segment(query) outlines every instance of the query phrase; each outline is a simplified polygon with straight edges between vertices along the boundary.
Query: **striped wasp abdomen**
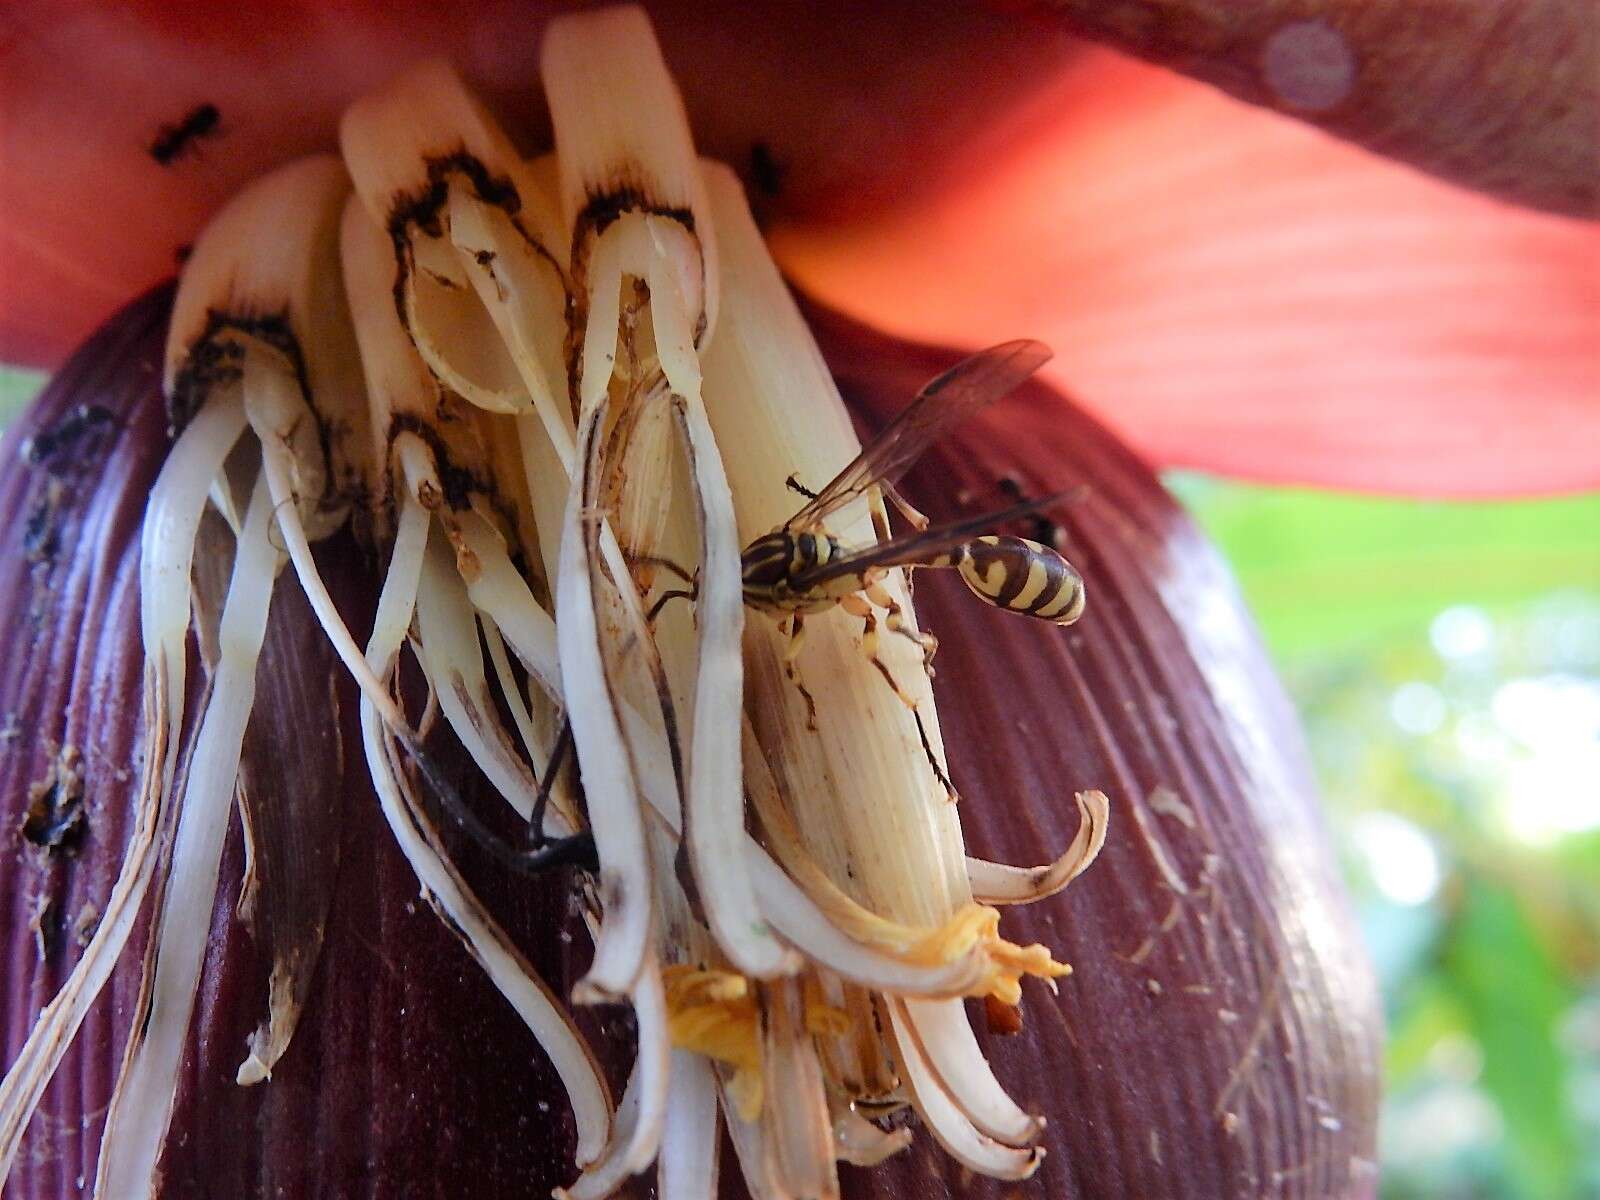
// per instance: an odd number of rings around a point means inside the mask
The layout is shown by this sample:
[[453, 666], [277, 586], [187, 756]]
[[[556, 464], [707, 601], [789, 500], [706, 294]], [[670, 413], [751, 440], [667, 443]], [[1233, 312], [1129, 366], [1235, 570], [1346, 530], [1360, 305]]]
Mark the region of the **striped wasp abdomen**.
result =
[[[1018, 537], [985, 535], [957, 547], [948, 554], [948, 565], [955, 567], [970, 591], [989, 604], [1004, 610], [1066, 626], [1078, 620], [1085, 608], [1085, 591], [1082, 577], [1058, 552], [1037, 542]], [[942, 562], [927, 565], [947, 565]]]

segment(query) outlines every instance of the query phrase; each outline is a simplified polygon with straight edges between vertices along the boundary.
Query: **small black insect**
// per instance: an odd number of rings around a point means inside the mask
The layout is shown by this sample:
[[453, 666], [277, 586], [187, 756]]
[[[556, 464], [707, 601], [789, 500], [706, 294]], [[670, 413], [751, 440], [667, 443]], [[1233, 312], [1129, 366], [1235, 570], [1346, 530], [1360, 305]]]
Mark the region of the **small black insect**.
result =
[[765, 196], [775, 198], [780, 194], [786, 168], [776, 160], [769, 145], [763, 141], [757, 141], [750, 146], [750, 172], [752, 180], [758, 188]]
[[178, 122], [162, 125], [148, 148], [149, 155], [160, 165], [169, 166], [190, 152], [200, 139], [217, 135], [220, 124], [220, 112], [214, 103], [204, 103], [193, 109]]
[[[1027, 518], [1030, 539], [1057, 550], [1063, 549], [1061, 528], [1040, 511]], [[1019, 480], [1007, 474], [997, 481], [1000, 493], [1013, 503], [1024, 503], [1028, 498]]]

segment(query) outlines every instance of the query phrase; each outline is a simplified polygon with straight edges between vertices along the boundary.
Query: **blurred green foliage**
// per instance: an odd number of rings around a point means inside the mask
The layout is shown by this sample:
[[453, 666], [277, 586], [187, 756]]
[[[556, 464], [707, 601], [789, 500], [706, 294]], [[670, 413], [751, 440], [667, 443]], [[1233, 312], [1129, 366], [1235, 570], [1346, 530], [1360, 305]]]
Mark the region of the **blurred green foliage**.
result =
[[1168, 480], [1229, 557], [1302, 715], [1368, 940], [1382, 979], [1390, 1034], [1382, 1141], [1383, 1195], [1390, 1200], [1570, 1200], [1600, 1193], [1600, 496], [1487, 504], [1423, 503], [1241, 485], [1184, 475]]
[[41, 390], [47, 378], [43, 373], [0, 366], [0, 432], [4, 429], [28, 401]]

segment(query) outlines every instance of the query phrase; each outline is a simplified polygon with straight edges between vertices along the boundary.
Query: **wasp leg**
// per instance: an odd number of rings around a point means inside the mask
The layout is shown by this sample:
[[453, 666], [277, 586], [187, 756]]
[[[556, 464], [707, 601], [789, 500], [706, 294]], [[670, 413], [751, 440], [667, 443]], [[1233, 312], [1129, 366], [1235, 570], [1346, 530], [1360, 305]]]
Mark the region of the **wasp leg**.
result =
[[646, 554], [629, 554], [629, 564], [641, 595], [648, 595], [654, 584], [654, 577], [657, 569], [664, 569], [689, 586], [683, 589], [668, 590], [661, 594], [646, 613], [645, 622], [652, 627], [660, 612], [670, 600], [680, 598], [695, 601], [698, 597], [698, 587], [695, 578], [688, 570], [671, 558]]
[[[952, 802], [959, 801], [959, 795], [935, 755], [916, 701], [899, 686], [889, 668], [877, 653], [877, 617], [867, 597], [871, 592], [870, 587], [866, 594], [847, 596], [840, 601], [840, 606], [849, 613], [863, 619], [862, 649], [897, 697], [912, 712], [925, 755], [936, 780]], [[903, 629], [905, 635], [917, 640], [909, 629]], [[897, 606], [891, 609], [891, 616], [899, 611]]]
[[879, 486], [883, 494], [912, 526], [919, 531], [927, 530], [930, 522], [928, 517], [910, 504], [894, 485], [880, 481]]
[[685, 583], [690, 584], [694, 583], [693, 575], [685, 568], [673, 559], [667, 557], [647, 554], [629, 554], [628, 558], [631, 565], [665, 569]]
[[697, 589], [691, 590], [670, 590], [661, 594], [646, 613], [645, 618], [647, 624], [653, 626], [658, 615], [669, 601], [680, 598], [695, 601], [698, 597]]
[[890, 541], [893, 535], [890, 526], [882, 492], [875, 491], [868, 494], [868, 507], [876, 538], [881, 543]]
[[914, 709], [913, 712], [924, 753], [938, 783], [944, 790], [950, 802], [958, 803], [961, 797], [941, 766], [934, 752], [919, 710]]
[[932, 661], [939, 645], [938, 640], [933, 634], [916, 631], [909, 626], [902, 607], [881, 583], [872, 583], [863, 592], [869, 602], [887, 610], [885, 624], [890, 631], [917, 643], [922, 653], [924, 670], [931, 679], [934, 675]]
[[802, 614], [794, 613], [780, 621], [779, 628], [788, 638], [782, 660], [785, 676], [796, 688], [805, 702], [807, 710], [807, 727], [811, 732], [816, 732], [816, 705], [813, 697], [800, 678], [796, 660], [804, 644], [804, 619]]
[[646, 619], [651, 625], [665, 601], [676, 596], [685, 596], [694, 599], [697, 583], [688, 570], [671, 558], [648, 554], [631, 554], [627, 556], [629, 571], [641, 597], [648, 596], [656, 584], [658, 571], [665, 570], [686, 585], [689, 590], [670, 591], [664, 594], [651, 609]]
[[862, 650], [882, 676], [895, 695], [910, 709], [915, 709], [917, 702], [899, 686], [888, 667], [878, 654], [878, 618], [871, 604], [864, 595], [858, 593], [841, 598], [839, 605], [846, 612], [863, 620]]

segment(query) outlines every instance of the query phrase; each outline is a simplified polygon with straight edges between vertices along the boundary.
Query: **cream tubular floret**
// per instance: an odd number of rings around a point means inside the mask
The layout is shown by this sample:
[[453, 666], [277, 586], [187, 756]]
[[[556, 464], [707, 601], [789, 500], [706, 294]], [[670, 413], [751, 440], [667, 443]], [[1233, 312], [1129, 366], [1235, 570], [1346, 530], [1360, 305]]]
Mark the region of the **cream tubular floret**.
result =
[[256, 182], [231, 201], [198, 239], [181, 281], [168, 340], [167, 373], [171, 409], [180, 423], [216, 394], [241, 396], [246, 418], [259, 443], [261, 468], [276, 506], [274, 525], [316, 614], [345, 665], [389, 721], [399, 727], [400, 717], [372, 676], [318, 572], [309, 545], [345, 523], [351, 503], [377, 484], [365, 391], [340, 268], [338, 230], [350, 183], [336, 157], [314, 156], [290, 164]]
[[[356, 678], [377, 690], [316, 569], [309, 543], [337, 529], [373, 479], [366, 405], [337, 259], [337, 226], [349, 183], [337, 158], [317, 156], [294, 162], [257, 182], [224, 207], [197, 242], [178, 289], [168, 344], [166, 380], [172, 415], [214, 446], [207, 408], [229, 416], [237, 405], [256, 442], [218, 466], [209, 494], [238, 533], [233, 577], [221, 616], [218, 663], [184, 783], [168, 878], [157, 894], [153, 967], [111, 1106], [97, 1181], [97, 1195], [133, 1194], [150, 1186], [166, 1129], [199, 976], [222, 848], [273, 585], [285, 547], [319, 620]], [[170, 541], [157, 533], [146, 538], [144, 611], [148, 650], [163, 677], [187, 630], [188, 608], [171, 602], [179, 573], [168, 559]], [[239, 496], [251, 496], [241, 524]]]
[[[931, 691], [914, 638], [879, 637], [875, 653], [896, 684], [892, 692], [864, 651], [861, 618], [839, 608], [807, 616], [804, 648], [794, 646], [785, 624], [763, 613], [747, 619], [744, 641], [750, 726], [744, 753], [745, 787], [757, 804], [763, 838], [782, 872], [752, 858], [765, 918], [846, 982], [842, 1012], [866, 1014], [852, 989], [866, 988], [892, 1007], [920, 997], [916, 1019], [900, 1007], [893, 1055], [911, 1097], [976, 1166], [1012, 1178], [1032, 1170], [1038, 1124], [1005, 1096], [983, 1062], [955, 996], [984, 995], [1015, 1004], [1022, 974], [1054, 978], [1066, 972], [1043, 947], [1017, 947], [998, 935], [999, 913], [973, 900], [956, 811], [940, 781], [945, 769]], [[706, 405], [718, 439], [742, 451], [726, 462], [744, 543], [783, 526], [799, 505], [787, 479], [817, 490], [860, 450], [828, 372], [760, 239], [736, 181], [725, 169], [707, 166], [706, 177], [721, 250], [722, 315], [704, 356]], [[845, 545], [870, 546], [884, 525], [881, 501], [873, 496], [830, 517], [827, 531]], [[822, 1055], [828, 1087], [848, 1101], [867, 1100], [859, 1067], [877, 1072], [877, 1050]], [[908, 595], [896, 572], [886, 572], [880, 584], [915, 628]], [[797, 918], [812, 910], [824, 918], [812, 926]], [[811, 700], [784, 668], [789, 661]], [[911, 1067], [932, 1086], [906, 1077]], [[900, 1043], [918, 1048], [913, 1062]]]
[[[384, 525], [418, 508], [456, 553], [442, 558], [447, 579], [427, 564], [416, 576], [423, 591], [418, 608], [418, 658], [453, 730], [509, 802], [525, 818], [531, 814], [551, 747], [520, 722], [518, 731], [533, 762], [531, 772], [498, 720], [478, 640], [479, 615], [493, 647], [503, 635], [529, 672], [546, 704], [559, 713], [561, 697], [553, 621], [511, 562], [511, 551], [496, 525], [508, 509], [515, 513], [518, 499], [501, 497], [480, 413], [448, 389], [427, 366], [400, 321], [390, 287], [396, 267], [390, 239], [355, 197], [345, 207], [341, 229], [341, 254], [384, 473], [386, 503], [380, 509]], [[518, 685], [502, 683], [502, 694], [515, 714], [526, 710]], [[557, 821], [566, 825], [571, 810], [561, 803]]]
[[218, 663], [188, 769], [167, 879], [157, 895], [152, 936], [157, 951], [147, 963], [148, 977], [110, 1104], [94, 1194], [105, 1197], [144, 1194], [154, 1188], [157, 1161], [166, 1135], [203, 960], [244, 735], [254, 695], [256, 664], [265, 633], [271, 592], [282, 558], [269, 536], [273, 504], [265, 477], [257, 478], [234, 556], [234, 570], [220, 624]]
[[[397, 270], [392, 293], [402, 325], [439, 381], [475, 405], [500, 413], [526, 413], [548, 398], [556, 364], [525, 375], [474, 283], [480, 269], [524, 281], [523, 255], [543, 256], [550, 268], [542, 285], [516, 296], [523, 306], [555, 305], [557, 323], [564, 306], [559, 243], [551, 244], [558, 220], [544, 204], [541, 191], [500, 127], [448, 64], [435, 60], [412, 67], [384, 87], [352, 103], [341, 120], [340, 145], [362, 203], [391, 239]], [[472, 227], [457, 234], [453, 219], [465, 213]], [[455, 238], [464, 237], [470, 248], [464, 255]]]
[[617, 308], [623, 274], [633, 276], [672, 294], [654, 300], [656, 323], [668, 331], [656, 334], [662, 367], [678, 394], [687, 394], [697, 369], [691, 351], [714, 330], [718, 304], [717, 248], [685, 110], [643, 9], [623, 6], [558, 18], [546, 29], [541, 54], [541, 73], [555, 133], [562, 210], [571, 233], [570, 270], [582, 351], [575, 374], [583, 401], [591, 404], [610, 378], [617, 351]]
[[125, 1098], [102, 1160], [124, 1180], [143, 1180], [164, 1137], [174, 1065], [186, 1031], [205, 938], [190, 908], [209, 904], [253, 690], [254, 664], [279, 563], [266, 531], [286, 544], [313, 608], [348, 663], [353, 645], [310, 559], [309, 542], [340, 527], [371, 478], [366, 408], [336, 255], [337, 220], [348, 185], [342, 165], [332, 156], [312, 156], [273, 172], [231, 199], [198, 239], [178, 290], [168, 337], [165, 380], [172, 423], [183, 430], [151, 494], [141, 545], [141, 601], [150, 751], [140, 789], [134, 836], [102, 924], [54, 1005], [47, 1009], [0, 1090], [0, 1161], [7, 1164], [40, 1092], [123, 946], [158, 865], [153, 852], [170, 834], [178, 807], [172, 743], [183, 718], [191, 567], [202, 513], [209, 500], [222, 514], [238, 538], [234, 577], [221, 620], [220, 664], [202, 716], [168, 880], [158, 892], [157, 931], [163, 947], [155, 993], [130, 1049], [116, 1096]]
[[[799, 962], [754, 914], [755, 896], [739, 849], [744, 825], [740, 756], [743, 609], [739, 533], [722, 455], [705, 412], [700, 351], [714, 329], [719, 284], [714, 229], [683, 106], [642, 10], [621, 8], [557, 19], [546, 33], [541, 64], [556, 140], [563, 211], [572, 228], [573, 333], [581, 338], [571, 356], [584, 438], [592, 446], [613, 402], [622, 408], [600, 469], [622, 480], [612, 500], [612, 518], [635, 564], [676, 559], [667, 512], [693, 506], [699, 560], [693, 573], [694, 631], [666, 624], [656, 630], [669, 666], [682, 657], [673, 651], [693, 639], [693, 690], [684, 727], [689, 736], [683, 803], [683, 835], [698, 901], [722, 952], [744, 973], [765, 979], [794, 971]], [[676, 505], [661, 505], [662, 496], [680, 497]]]

